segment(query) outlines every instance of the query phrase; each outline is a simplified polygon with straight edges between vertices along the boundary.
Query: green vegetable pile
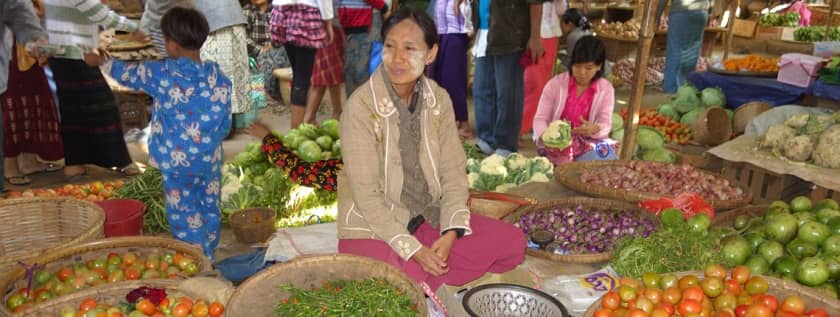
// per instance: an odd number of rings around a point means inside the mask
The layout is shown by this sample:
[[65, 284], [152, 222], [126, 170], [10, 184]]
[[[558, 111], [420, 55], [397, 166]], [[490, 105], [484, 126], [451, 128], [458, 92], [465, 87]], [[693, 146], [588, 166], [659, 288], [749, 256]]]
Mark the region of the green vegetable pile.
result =
[[686, 222], [680, 210], [670, 209], [662, 212], [660, 219], [662, 223], [661, 229], [646, 237], [624, 237], [618, 241], [615, 252], [610, 264], [620, 276], [640, 277], [647, 272], [660, 273], [701, 270], [707, 265], [721, 263], [722, 259], [719, 242], [720, 237], [725, 231], [721, 229], [709, 229], [710, 221], [708, 215], [702, 213], [694, 215]]
[[807, 197], [801, 196], [793, 199], [789, 204], [782, 201], [774, 201], [767, 209], [762, 216], [752, 217], [745, 215], [738, 216], [732, 225], [739, 234], [725, 238], [722, 242], [722, 253], [730, 265], [746, 265], [754, 274], [772, 275], [785, 279], [796, 281], [804, 285], [820, 288], [833, 297], [837, 297], [837, 286], [840, 281], [840, 207], [836, 201], [829, 199], [821, 200], [815, 204]]
[[418, 314], [417, 305], [403, 292], [396, 289], [385, 281], [377, 278], [371, 278], [360, 281], [354, 280], [342, 280], [326, 282], [323, 287], [312, 290], [306, 290], [289, 285], [281, 286], [284, 291], [290, 294], [288, 298], [282, 299], [275, 309], [275, 316], [281, 317], [294, 316], [367, 316], [412, 317]]
[[496, 154], [487, 157], [482, 160], [470, 159], [467, 160], [467, 176], [469, 188], [481, 191], [490, 191], [503, 192], [520, 185], [529, 182], [548, 182], [553, 176], [554, 165], [546, 158], [542, 157], [528, 158], [518, 153], [512, 153], [506, 158]]
[[463, 146], [467, 159], [481, 160], [488, 156], [484, 154], [484, 153], [480, 151], [476, 145], [469, 143], [465, 142], [464, 141]]
[[141, 174], [137, 175], [129, 180], [125, 185], [116, 192], [115, 198], [122, 198], [135, 199], [141, 201], [145, 204], [146, 208], [143, 218], [143, 231], [146, 233], [156, 233], [167, 232], [170, 230], [165, 209], [165, 203], [162, 183], [163, 179], [160, 170], [153, 168], [148, 168]]
[[312, 162], [329, 159], [340, 159], [340, 153], [339, 124], [337, 120], [333, 119], [329, 119], [322, 122], [319, 127], [308, 123], [304, 123], [286, 133], [282, 138], [282, 142], [284, 146], [290, 149], [303, 160], [308, 162]]
[[239, 179], [241, 186], [238, 191], [232, 194], [222, 202], [222, 219], [225, 223], [232, 214], [238, 210], [255, 207], [268, 207], [276, 210], [278, 219], [289, 216], [291, 212], [286, 207], [293, 185], [284, 171], [271, 165], [266, 156], [262, 151], [260, 143], [248, 144], [244, 151], [240, 153], [230, 162], [226, 166], [227, 171]]
[[787, 13], [770, 13], [763, 15], [759, 18], [759, 24], [763, 26], [780, 27], [795, 27], [799, 25], [800, 16], [798, 12], [789, 12]]
[[[799, 28], [794, 31], [794, 38], [796, 41], [807, 42], [817, 42], [825, 40], [825, 32], [826, 28], [823, 26], [811, 26], [807, 27], [803, 27]], [[829, 41], [840, 41], [840, 27], [833, 27], [829, 29]]]

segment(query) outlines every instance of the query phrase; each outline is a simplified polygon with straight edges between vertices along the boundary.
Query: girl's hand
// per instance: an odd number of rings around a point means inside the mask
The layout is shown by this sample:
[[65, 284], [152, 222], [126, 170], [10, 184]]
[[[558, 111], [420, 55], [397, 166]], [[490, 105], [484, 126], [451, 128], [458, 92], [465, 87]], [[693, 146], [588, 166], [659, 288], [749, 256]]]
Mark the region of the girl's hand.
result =
[[270, 129], [264, 124], [260, 122], [254, 122], [245, 129], [245, 132], [261, 140], [271, 133]]
[[587, 137], [591, 137], [591, 136], [596, 134], [601, 130], [600, 126], [592, 122], [587, 121], [582, 115], [580, 119], [582, 123], [576, 128], [572, 130], [572, 133], [575, 134]]

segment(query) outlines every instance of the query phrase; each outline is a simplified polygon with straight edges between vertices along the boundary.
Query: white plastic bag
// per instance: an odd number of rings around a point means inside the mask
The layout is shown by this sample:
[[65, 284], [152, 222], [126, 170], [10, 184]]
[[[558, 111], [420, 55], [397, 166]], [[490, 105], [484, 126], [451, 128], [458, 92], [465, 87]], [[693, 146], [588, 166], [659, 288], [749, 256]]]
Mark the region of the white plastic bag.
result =
[[337, 223], [326, 223], [294, 228], [283, 228], [277, 231], [271, 238], [268, 243], [268, 247], [265, 254], [266, 261], [287, 261], [301, 255], [314, 254], [323, 254], [338, 253]]
[[550, 294], [558, 299], [567, 309], [572, 316], [581, 316], [584, 311], [605, 293], [617, 287], [619, 275], [608, 266], [595, 272], [578, 275], [565, 275], [543, 280], [541, 284], [543, 291]]

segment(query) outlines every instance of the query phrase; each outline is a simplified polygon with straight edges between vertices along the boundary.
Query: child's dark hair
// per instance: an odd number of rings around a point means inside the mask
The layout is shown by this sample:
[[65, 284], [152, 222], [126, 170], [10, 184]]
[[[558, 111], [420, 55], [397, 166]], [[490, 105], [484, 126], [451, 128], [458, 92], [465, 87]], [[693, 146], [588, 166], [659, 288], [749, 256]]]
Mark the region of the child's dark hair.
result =
[[194, 50], [199, 50], [205, 41], [209, 33], [209, 26], [207, 21], [202, 13], [194, 9], [179, 7], [174, 7], [167, 12], [162, 18], [161, 23], [161, 29], [165, 39], [173, 41], [185, 49]]
[[431, 48], [438, 43], [438, 38], [437, 29], [434, 21], [423, 11], [417, 10], [407, 6], [405, 6], [398, 9], [383, 23], [381, 30], [381, 34], [383, 41], [394, 26], [406, 19], [410, 19], [417, 23], [423, 33], [424, 40], [428, 47]]
[[601, 67], [601, 68], [592, 79], [594, 80], [603, 76], [603, 66], [605, 65], [606, 59], [605, 46], [599, 39], [591, 35], [586, 35], [588, 36], [581, 37], [575, 44], [570, 60], [570, 65], [574, 65], [580, 63], [584, 63], [591, 62]]
[[571, 9], [566, 10], [562, 17], [562, 22], [566, 23], [570, 23], [574, 25], [578, 28], [585, 30], [591, 30], [591, 25], [587, 17], [582, 14], [578, 9], [574, 8], [569, 8]]

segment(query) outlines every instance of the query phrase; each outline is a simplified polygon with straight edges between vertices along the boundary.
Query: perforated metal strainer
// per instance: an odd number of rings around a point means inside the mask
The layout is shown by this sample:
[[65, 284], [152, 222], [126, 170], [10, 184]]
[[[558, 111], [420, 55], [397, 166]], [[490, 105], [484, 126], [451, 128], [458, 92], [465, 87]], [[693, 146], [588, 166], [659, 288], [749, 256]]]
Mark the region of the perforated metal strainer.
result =
[[473, 317], [570, 317], [564, 306], [555, 298], [538, 290], [513, 284], [496, 283], [478, 286], [467, 291], [463, 298], [462, 303], [468, 314]]

